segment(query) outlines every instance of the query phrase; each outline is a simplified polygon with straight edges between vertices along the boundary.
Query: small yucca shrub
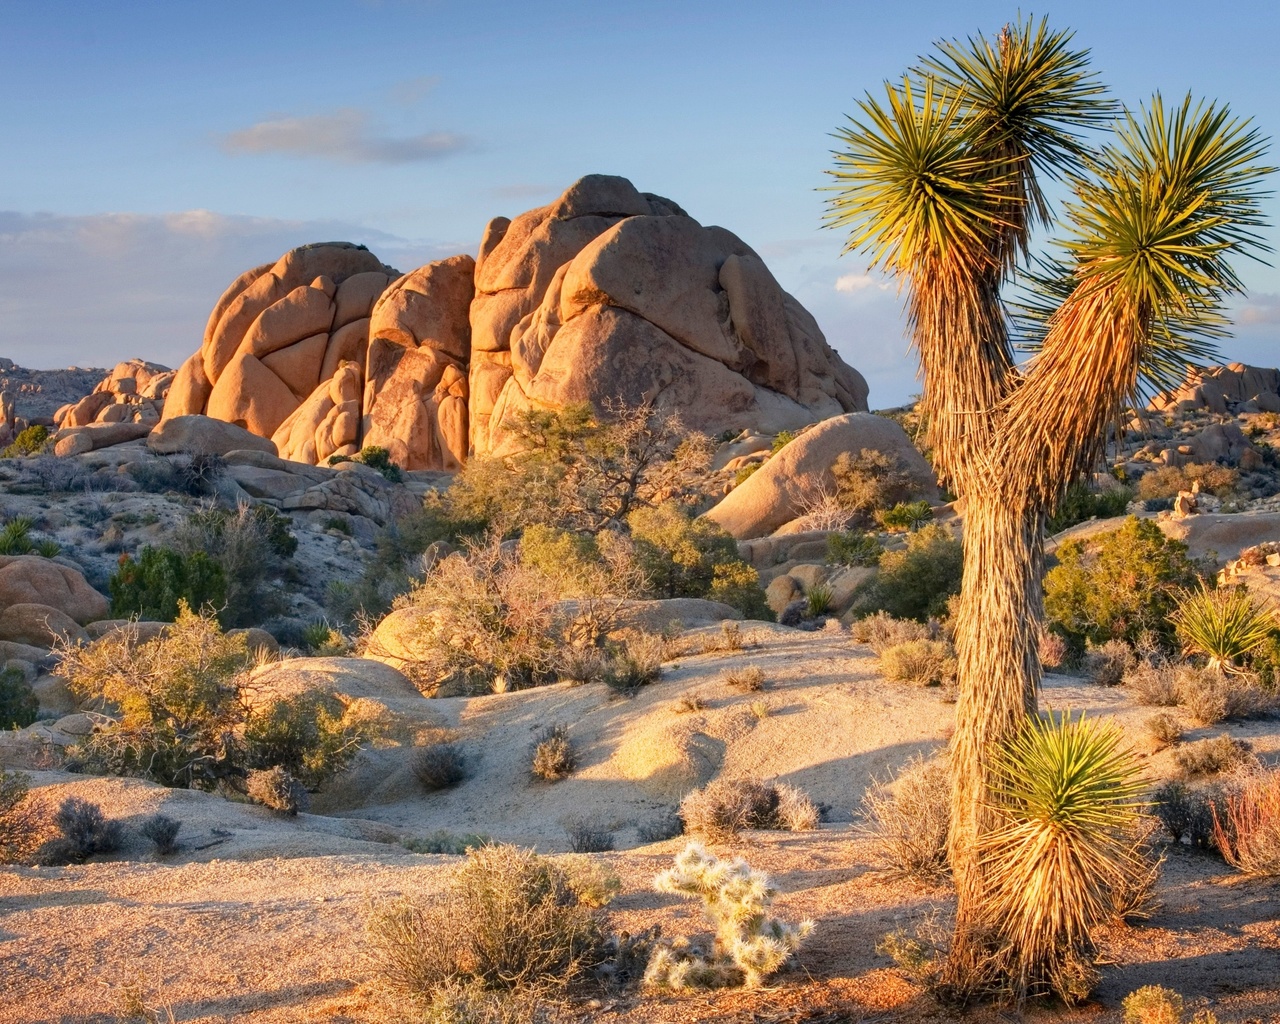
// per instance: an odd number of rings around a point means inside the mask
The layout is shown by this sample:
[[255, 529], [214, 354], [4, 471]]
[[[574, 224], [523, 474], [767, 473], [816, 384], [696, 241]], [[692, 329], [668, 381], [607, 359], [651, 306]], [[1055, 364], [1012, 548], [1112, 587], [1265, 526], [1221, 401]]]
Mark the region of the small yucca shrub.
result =
[[658, 891], [684, 894], [701, 899], [706, 917], [715, 930], [714, 944], [708, 954], [685, 942], [661, 946], [653, 953], [644, 980], [652, 986], [679, 989], [694, 987], [758, 986], [784, 966], [815, 926], [808, 919], [794, 926], [768, 915], [776, 892], [765, 873], [752, 869], [743, 858], [719, 859], [694, 842], [675, 858], [675, 865], [655, 878]]
[[1171, 618], [1186, 653], [1207, 656], [1210, 669], [1235, 670], [1244, 659], [1267, 643], [1277, 626], [1276, 615], [1260, 607], [1246, 589], [1239, 587], [1225, 587], [1210, 589], [1202, 583], [1199, 589], [1184, 592]]
[[1065, 714], [1054, 719], [1034, 718], [993, 757], [996, 799], [1002, 823], [983, 839], [981, 850], [990, 878], [989, 915], [1018, 957], [1011, 978], [1017, 991], [1028, 992], [1047, 987], [1069, 1003], [1083, 998], [1091, 984], [1092, 969], [1089, 963], [1095, 928], [1115, 916], [1117, 894], [1150, 873], [1150, 866], [1140, 860], [1130, 839], [1139, 811], [1142, 784], [1136, 759], [1122, 744], [1118, 728]]

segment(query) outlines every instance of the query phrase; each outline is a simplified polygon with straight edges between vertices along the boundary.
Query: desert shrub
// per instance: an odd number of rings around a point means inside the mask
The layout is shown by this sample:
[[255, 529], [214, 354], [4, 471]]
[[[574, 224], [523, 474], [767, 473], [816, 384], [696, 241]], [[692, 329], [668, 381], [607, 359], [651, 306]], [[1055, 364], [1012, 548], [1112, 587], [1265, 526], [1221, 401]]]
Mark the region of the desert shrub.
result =
[[1126, 487], [1095, 491], [1082, 481], [1078, 481], [1069, 487], [1058, 504], [1053, 514], [1046, 525], [1046, 534], [1051, 536], [1094, 518], [1103, 519], [1122, 516], [1135, 493]]
[[441, 986], [422, 1007], [422, 1024], [546, 1024], [550, 1019], [544, 1011], [543, 1004], [536, 992], [494, 992], [475, 984], [448, 983]]
[[25, 457], [40, 454], [45, 450], [51, 436], [47, 427], [38, 424], [29, 426], [20, 431], [11, 443], [0, 452], [0, 458], [14, 458]]
[[605, 652], [594, 646], [583, 646], [571, 645], [562, 650], [557, 661], [557, 673], [560, 680], [580, 685], [599, 681], [603, 678], [607, 657]]
[[1189, 666], [1182, 666], [1175, 675], [1178, 700], [1200, 723], [1207, 725], [1226, 720], [1252, 717], [1270, 713], [1276, 707], [1276, 695], [1259, 686], [1249, 676], [1224, 674], [1214, 669], [1199, 669]]
[[1155, 788], [1151, 795], [1151, 812], [1160, 822], [1172, 840], [1180, 843], [1185, 840], [1194, 848], [1207, 849], [1211, 846], [1213, 831], [1213, 813], [1211, 800], [1206, 793], [1179, 780], [1170, 780]]
[[1087, 542], [1070, 542], [1057, 549], [1058, 564], [1044, 576], [1045, 614], [1053, 629], [1081, 651], [1086, 640], [1098, 645], [1112, 639], [1123, 639], [1133, 643], [1149, 632], [1171, 647], [1174, 633], [1170, 617], [1180, 592], [1197, 581], [1196, 565], [1188, 558], [1186, 544], [1166, 538], [1154, 522], [1130, 517], [1119, 529]]
[[901, 682], [920, 687], [945, 684], [955, 679], [957, 668], [955, 653], [950, 643], [940, 640], [914, 640], [888, 647], [880, 655], [880, 669], [885, 678], [894, 682]]
[[935, 879], [947, 871], [947, 842], [950, 824], [950, 772], [946, 756], [925, 757], [918, 755], [905, 763], [894, 780], [873, 779], [862, 799], [860, 833], [872, 841], [880, 858], [896, 873], [925, 879]]
[[605, 664], [600, 678], [611, 688], [622, 693], [631, 693], [661, 679], [664, 648], [662, 637], [652, 634], [642, 634], [627, 639]]
[[1091, 963], [1094, 930], [1115, 917], [1119, 894], [1135, 887], [1152, 869], [1135, 856], [1131, 833], [1138, 820], [1141, 787], [1140, 768], [1117, 727], [1062, 715], [1055, 719], [1033, 718], [993, 757], [994, 789], [1003, 811], [1001, 823], [984, 839], [983, 852], [990, 874], [989, 919], [1018, 952], [1018, 986], [1045, 986], [1069, 1003], [1084, 998], [1097, 975]]
[[493, 840], [487, 835], [473, 833], [455, 834], [441, 828], [421, 838], [411, 838], [402, 840], [401, 845], [412, 852], [422, 854], [449, 855], [461, 856], [473, 849], [492, 844]]
[[1226, 732], [1217, 736], [1183, 744], [1174, 753], [1175, 762], [1183, 773], [1189, 777], [1218, 774], [1254, 760], [1250, 745], [1245, 741], [1233, 738]]
[[795, 439], [796, 434], [792, 431], [788, 430], [781, 430], [774, 438], [771, 445], [771, 454], [776, 454], [780, 451], [788, 444]]
[[587, 815], [571, 815], [562, 819], [560, 823], [565, 832], [571, 849], [574, 853], [583, 854], [613, 851], [615, 842], [614, 831], [608, 824], [593, 816]]
[[267, 769], [250, 770], [245, 781], [245, 792], [252, 801], [286, 816], [295, 816], [308, 805], [306, 788], [283, 767], [275, 766]]
[[677, 811], [671, 810], [658, 817], [639, 824], [636, 828], [637, 837], [641, 843], [654, 843], [670, 840], [682, 834], [684, 830], [684, 825]]
[[885, 509], [907, 501], [916, 494], [916, 486], [896, 453], [884, 453], [874, 449], [861, 449], [856, 456], [846, 452], [839, 455], [832, 468], [836, 489], [836, 499], [843, 508], [869, 518], [876, 510]]
[[1152, 469], [1145, 473], [1138, 482], [1137, 489], [1138, 497], [1143, 500], [1170, 498], [1176, 497], [1180, 491], [1191, 491], [1194, 483], [1199, 482], [1201, 490], [1211, 493], [1220, 498], [1227, 498], [1235, 495], [1240, 473], [1235, 469], [1215, 463], [1191, 463], [1183, 466], [1163, 466]]
[[4, 668], [0, 673], [0, 730], [7, 730], [24, 728], [35, 721], [39, 713], [39, 702], [22, 672], [14, 668]]
[[120, 822], [106, 818], [99, 805], [76, 797], [68, 797], [59, 805], [52, 818], [59, 835], [44, 844], [36, 856], [41, 863], [51, 865], [83, 862], [93, 855], [114, 852], [120, 848], [124, 830]]
[[861, 591], [857, 605], [862, 614], [884, 611], [897, 618], [915, 619], [922, 622], [945, 614], [948, 600], [959, 592], [963, 565], [962, 545], [942, 527], [934, 524], [909, 534], [907, 550], [886, 552], [881, 558], [878, 575]]
[[1262, 608], [1244, 587], [1223, 587], [1211, 589], [1202, 582], [1199, 587], [1181, 594], [1171, 617], [1185, 653], [1206, 656], [1211, 669], [1231, 670], [1268, 642], [1280, 623], [1270, 610]]
[[31, 517], [21, 516], [8, 520], [0, 530], [0, 555], [12, 555], [37, 554], [47, 558], [56, 557], [61, 551], [60, 545], [50, 538], [32, 537], [32, 531], [36, 524]]
[[851, 635], [855, 642], [868, 644], [876, 655], [881, 655], [889, 648], [909, 642], [936, 639], [935, 630], [928, 624], [911, 619], [898, 619], [883, 610], [855, 620], [851, 627]]
[[1248, 778], [1228, 791], [1221, 803], [1213, 805], [1214, 841], [1227, 863], [1244, 873], [1252, 875], [1280, 875], [1280, 772], [1272, 771]]
[[1104, 686], [1117, 686], [1123, 683], [1130, 668], [1136, 659], [1133, 648], [1122, 640], [1109, 640], [1097, 645], [1087, 645], [1086, 651], [1082, 664], [1083, 674], [1092, 684]]
[[30, 796], [30, 777], [20, 772], [12, 772], [0, 767], [0, 864], [24, 862], [32, 858], [44, 841], [44, 833], [48, 830], [42, 810]]
[[139, 833], [154, 844], [157, 854], [161, 856], [171, 856], [178, 848], [177, 837], [182, 825], [181, 821], [163, 814], [155, 814], [145, 819], [138, 827]]
[[1176, 991], [1156, 985], [1149, 985], [1138, 989], [1125, 997], [1122, 1003], [1123, 1018], [1124, 1024], [1181, 1024], [1184, 1003], [1182, 998]]
[[708, 703], [698, 692], [688, 691], [678, 698], [672, 705], [674, 711], [678, 714], [691, 713], [704, 710], [708, 707]]
[[735, 487], [742, 484], [761, 468], [764, 462], [756, 461], [741, 466], [735, 473], [733, 482]]
[[112, 614], [119, 617], [138, 617], [151, 620], [171, 621], [177, 619], [181, 604], [197, 609], [210, 608], [220, 612], [226, 605], [227, 583], [225, 575], [219, 565], [203, 552], [194, 552], [185, 556], [174, 549], [143, 547], [136, 561], [128, 555], [121, 555], [118, 569], [109, 580]]
[[827, 538], [828, 551], [827, 560], [833, 564], [867, 567], [877, 566], [884, 551], [883, 547], [873, 534], [859, 531], [841, 531], [832, 533]]
[[654, 595], [666, 598], [707, 596], [711, 590], [716, 567], [738, 562], [737, 543], [729, 533], [710, 520], [690, 517], [686, 510], [673, 501], [656, 506], [637, 509], [627, 519], [635, 549], [636, 557]]
[[934, 519], [932, 507], [926, 499], [912, 502], [901, 502], [876, 514], [877, 521], [887, 530], [893, 532], [906, 532], [918, 530]]
[[1129, 667], [1122, 678], [1122, 686], [1131, 691], [1137, 703], [1148, 706], [1169, 707], [1179, 704], [1179, 667], [1162, 659], [1138, 658]]
[[724, 674], [724, 682], [731, 688], [745, 692], [755, 692], [763, 690], [766, 685], [765, 673], [758, 666], [750, 665], [726, 670]]
[[1176, 716], [1167, 712], [1160, 712], [1148, 717], [1143, 724], [1144, 731], [1150, 736], [1155, 743], [1161, 747], [1169, 746], [1178, 743], [1183, 735], [1182, 724]]
[[307, 789], [316, 789], [327, 780], [348, 767], [363, 741], [374, 738], [356, 709], [349, 715], [342, 702], [332, 694], [314, 691], [273, 699], [255, 706], [243, 721], [243, 763], [250, 769], [281, 767]]
[[189, 516], [172, 535], [174, 548], [189, 559], [203, 555], [217, 565], [225, 582], [225, 607], [220, 617], [225, 626], [242, 626], [255, 624], [286, 610], [282, 590], [269, 584], [287, 571], [288, 561], [296, 551], [299, 542], [291, 531], [289, 519], [268, 505], [242, 503], [233, 511], [217, 508], [202, 509]]
[[710, 599], [726, 604], [740, 612], [746, 618], [772, 622], [773, 614], [767, 603], [757, 569], [739, 560], [715, 565], [713, 569], [712, 584], [706, 596]]
[[422, 745], [415, 749], [410, 759], [410, 770], [425, 791], [435, 792], [456, 787], [464, 781], [467, 773], [465, 759], [460, 748], [454, 743], [439, 740]]
[[301, 634], [301, 646], [310, 654], [320, 657], [339, 657], [349, 655], [353, 646], [351, 640], [324, 619], [304, 625]]
[[557, 781], [567, 777], [577, 768], [577, 756], [566, 725], [555, 724], [544, 729], [535, 744], [531, 760], [531, 771], [534, 776], [545, 781]]
[[535, 986], [567, 986], [600, 961], [603, 938], [599, 909], [588, 904], [574, 888], [570, 872], [556, 861], [510, 845], [489, 845], [471, 849], [441, 898], [429, 902], [407, 899], [382, 907], [371, 915], [368, 924], [370, 944], [381, 974], [396, 990], [427, 1004], [445, 987], [452, 984], [474, 985], [489, 990], [528, 989]]
[[715, 444], [709, 437], [687, 430], [677, 415], [661, 413], [648, 406], [612, 405], [598, 415], [584, 402], [557, 411], [525, 409], [504, 420], [503, 427], [512, 437], [515, 454], [504, 458], [470, 458], [448, 491], [447, 504], [454, 517], [482, 521], [502, 536], [511, 536], [535, 522], [593, 535], [614, 524], [623, 524], [633, 510], [671, 500], [687, 506], [701, 503]]
[[1043, 668], [1047, 670], [1061, 668], [1067, 660], [1069, 652], [1065, 640], [1057, 634], [1043, 629], [1039, 635], [1037, 643], [1037, 654]]
[[225, 635], [211, 614], [198, 615], [182, 604], [175, 622], [164, 635], [141, 643], [136, 630], [124, 627], [91, 644], [62, 648], [58, 672], [81, 701], [104, 708], [104, 723], [69, 753], [82, 771], [147, 777], [164, 785], [210, 789], [220, 781], [239, 782], [247, 770], [283, 763], [316, 786], [348, 763], [359, 741], [369, 736], [370, 724], [345, 710], [334, 698], [314, 694], [266, 702], [248, 700], [240, 688], [253, 658], [243, 635]]
[[793, 926], [769, 915], [769, 909], [776, 892], [763, 872], [752, 869], [741, 857], [722, 861], [694, 842], [676, 857], [674, 866], [656, 877], [655, 886], [659, 891], [684, 894], [701, 899], [705, 915], [715, 931], [711, 950], [699, 950], [686, 941], [661, 946], [653, 953], [644, 977], [645, 983], [662, 989], [713, 988], [741, 985], [756, 988], [784, 966], [815, 926], [808, 919]]
[[[725, 780], [717, 779], [702, 788], [691, 792], [682, 800], [678, 812], [687, 833], [698, 834], [713, 842], [727, 842], [735, 839], [740, 832], [747, 829], [799, 831], [816, 828], [819, 817], [819, 811], [803, 793], [785, 785], [752, 779]], [[786, 803], [785, 815], [779, 813], [785, 799]]]
[[403, 479], [403, 470], [392, 461], [388, 450], [379, 446], [367, 446], [353, 456], [334, 455], [328, 460], [330, 466], [336, 465], [343, 462], [359, 462], [375, 470], [391, 483], [400, 483]]

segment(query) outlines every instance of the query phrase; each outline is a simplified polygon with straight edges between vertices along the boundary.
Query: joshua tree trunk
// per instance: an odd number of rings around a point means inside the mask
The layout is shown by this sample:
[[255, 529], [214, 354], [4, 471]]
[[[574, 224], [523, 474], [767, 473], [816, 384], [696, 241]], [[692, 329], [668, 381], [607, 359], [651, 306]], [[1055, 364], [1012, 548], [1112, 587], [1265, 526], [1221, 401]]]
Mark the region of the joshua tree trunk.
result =
[[965, 498], [963, 586], [955, 636], [958, 659], [958, 695], [955, 738], [952, 753], [952, 821], [949, 853], [957, 890], [957, 926], [950, 974], [957, 987], [973, 984], [972, 965], [981, 958], [973, 944], [987, 944], [983, 917], [984, 880], [979, 856], [981, 839], [991, 828], [989, 760], [992, 752], [1036, 709], [1041, 670], [1038, 654], [1039, 625], [1042, 611], [1043, 516], [1019, 511], [1026, 505], [1008, 500], [1009, 490], [1017, 490], [1016, 481], [1002, 481], [1010, 486], [974, 490]]

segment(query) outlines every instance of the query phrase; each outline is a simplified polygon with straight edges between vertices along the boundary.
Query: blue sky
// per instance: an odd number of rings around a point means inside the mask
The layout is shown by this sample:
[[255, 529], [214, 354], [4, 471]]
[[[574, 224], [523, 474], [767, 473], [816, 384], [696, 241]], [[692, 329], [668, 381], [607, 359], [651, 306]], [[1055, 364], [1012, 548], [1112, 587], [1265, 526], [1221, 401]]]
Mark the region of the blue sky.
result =
[[[783, 284], [815, 313], [833, 345], [870, 379], [872, 406], [896, 405], [916, 389], [895, 291], [866, 276], [860, 258], [840, 255], [841, 237], [819, 226], [832, 132], [862, 93], [899, 74], [935, 39], [997, 30], [1018, 8], [986, 2], [616, 2], [313, 0], [309, 2], [0, 2], [0, 353], [29, 366], [104, 365], [135, 354], [174, 365], [197, 347], [208, 311], [226, 283], [247, 266], [273, 259], [291, 245], [339, 238], [362, 242], [402, 271], [439, 256], [475, 250], [487, 219], [545, 203], [585, 172], [617, 173], [675, 200], [703, 223], [723, 224], [759, 250]], [[1117, 97], [1136, 104], [1156, 89], [1178, 99], [1188, 91], [1226, 101], [1272, 136], [1280, 134], [1280, 87], [1275, 73], [1280, 4], [1116, 1], [1045, 7], [1052, 24], [1072, 27]], [[1280, 272], [1247, 265], [1237, 338], [1223, 344], [1225, 356], [1269, 365], [1280, 363]]]

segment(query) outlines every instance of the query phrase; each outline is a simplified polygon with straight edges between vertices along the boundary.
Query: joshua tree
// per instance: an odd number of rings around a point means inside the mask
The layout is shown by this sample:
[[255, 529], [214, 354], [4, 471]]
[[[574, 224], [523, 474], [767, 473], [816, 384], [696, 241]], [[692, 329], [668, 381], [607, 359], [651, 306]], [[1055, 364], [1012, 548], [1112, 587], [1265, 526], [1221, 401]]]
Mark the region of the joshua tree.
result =
[[[923, 374], [923, 401], [939, 476], [964, 500], [965, 572], [956, 632], [959, 674], [950, 855], [958, 892], [957, 928], [951, 958], [959, 976], [991, 937], [989, 882], [980, 849], [995, 826], [993, 758], [1036, 710], [1044, 521], [1070, 482], [1095, 462], [1105, 431], [1145, 378], [1159, 382], [1208, 350], [1224, 296], [1241, 289], [1227, 259], [1261, 248], [1258, 180], [1270, 170], [1256, 165], [1266, 147], [1256, 132], [1218, 107], [1186, 103], [1168, 115], [1159, 97], [1136, 115], [1125, 113], [1111, 143], [1095, 152], [1082, 139], [1117, 113], [1088, 67], [1088, 52], [1070, 49], [1072, 35], [1029, 21], [1004, 28], [994, 45], [983, 38], [943, 45], [881, 100], [868, 96], [838, 136], [848, 149], [837, 154], [828, 224], [851, 228], [846, 251], [861, 251], [905, 288], [908, 319]], [[1038, 176], [1064, 177], [1072, 190], [1062, 259], [1029, 274], [1039, 297], [1028, 303], [1035, 357], [1016, 365], [1000, 289], [1028, 259], [1032, 226], [1052, 222]]]

